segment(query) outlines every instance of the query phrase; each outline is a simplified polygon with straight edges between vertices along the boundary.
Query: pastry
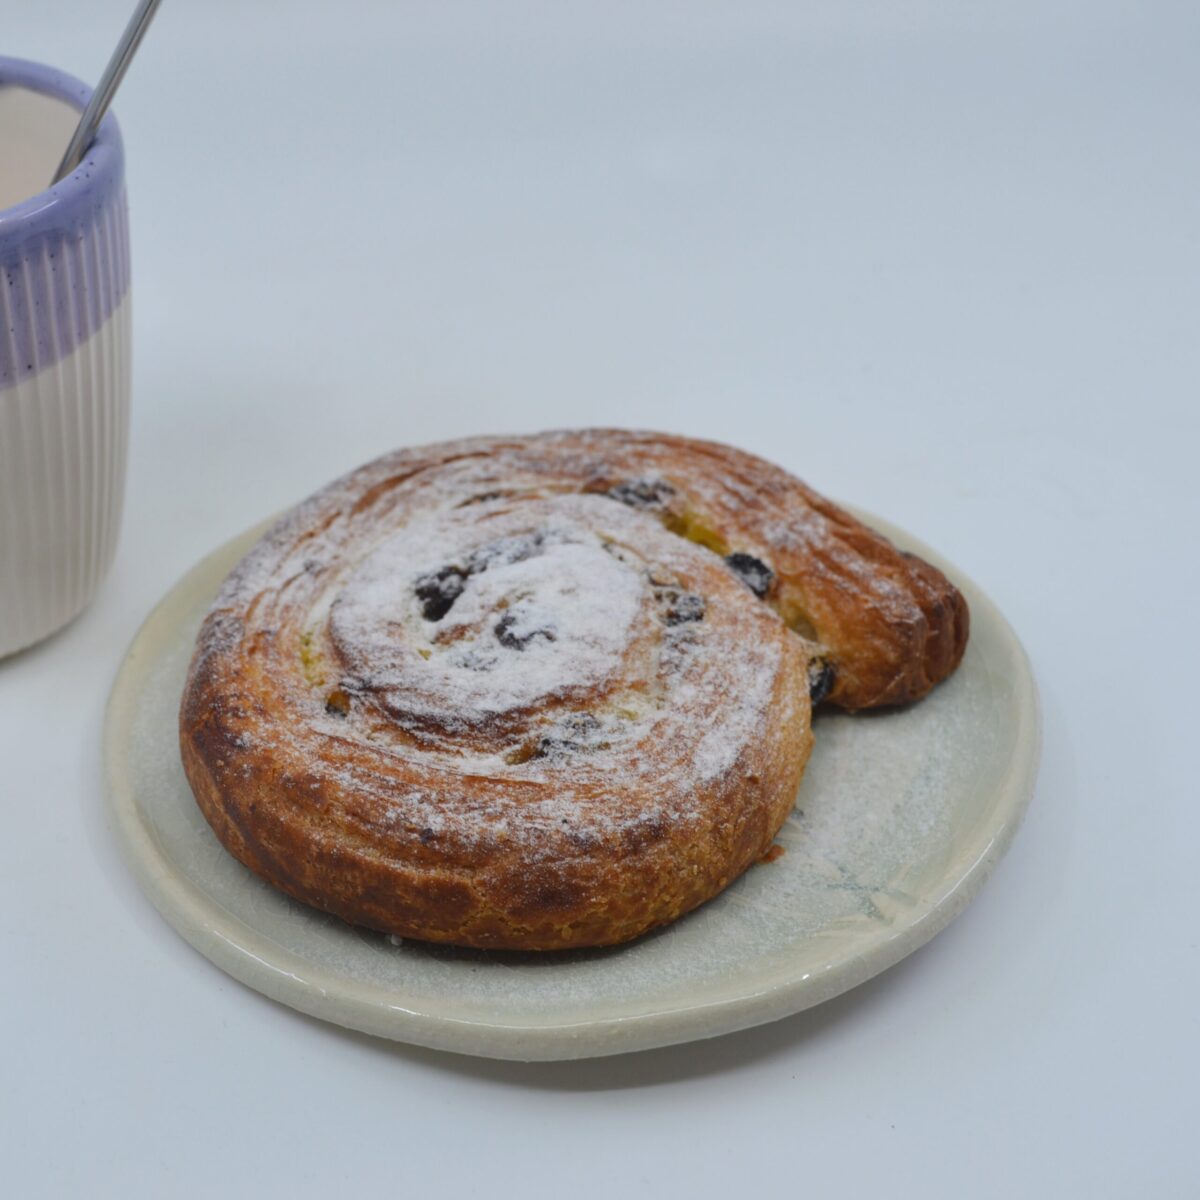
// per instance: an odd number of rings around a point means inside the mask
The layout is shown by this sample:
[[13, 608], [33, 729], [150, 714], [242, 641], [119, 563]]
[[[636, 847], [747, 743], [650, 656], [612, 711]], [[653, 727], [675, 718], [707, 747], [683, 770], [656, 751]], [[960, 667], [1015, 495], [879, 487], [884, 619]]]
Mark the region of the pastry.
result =
[[719, 892], [766, 852], [792, 806], [811, 747], [810, 710], [817, 701], [856, 710], [916, 700], [955, 668], [966, 644], [967, 610], [961, 596], [937, 569], [902, 551], [777, 467], [728, 446], [612, 429], [456, 441], [387, 455], [334, 482], [280, 518], [228, 576], [200, 630], [179, 714], [183, 764], [199, 805], [223, 844], [250, 869], [294, 897], [360, 925], [400, 936], [479, 947], [544, 950], [619, 943], [679, 917]]

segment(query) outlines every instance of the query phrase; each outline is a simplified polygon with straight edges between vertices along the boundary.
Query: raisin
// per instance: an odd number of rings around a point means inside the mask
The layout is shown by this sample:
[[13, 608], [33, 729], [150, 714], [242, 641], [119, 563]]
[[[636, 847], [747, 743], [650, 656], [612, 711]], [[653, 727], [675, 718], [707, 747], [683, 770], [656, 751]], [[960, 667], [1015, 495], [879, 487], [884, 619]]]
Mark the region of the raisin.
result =
[[517, 632], [514, 627], [518, 625], [519, 617], [510, 611], [498, 621], [494, 628], [494, 633], [501, 645], [510, 649], [525, 650], [531, 642], [540, 636], [551, 642], [556, 641], [556, 635], [552, 630], [537, 628], [524, 632]]
[[503, 538], [476, 551], [469, 558], [466, 569], [466, 574], [477, 574], [494, 567], [500, 567], [518, 563], [543, 553], [546, 535], [542, 530]]
[[668, 627], [702, 620], [706, 610], [706, 603], [703, 597], [695, 593], [683, 592], [673, 588], [666, 588], [658, 593], [659, 599], [666, 602], [665, 621]]
[[415, 593], [422, 606], [422, 614], [426, 620], [436, 622], [445, 617], [465, 588], [465, 577], [458, 567], [448, 566], [436, 572], [422, 576], [416, 582]]
[[571, 714], [560, 723], [553, 732], [541, 738], [532, 757], [537, 758], [559, 758], [570, 752], [602, 748], [608, 743], [597, 743], [594, 735], [601, 729], [600, 720], [588, 713]]
[[674, 487], [665, 481], [658, 479], [637, 479], [619, 483], [608, 490], [607, 495], [611, 498], [633, 508], [648, 509], [662, 509], [675, 493]]
[[813, 659], [808, 666], [808, 675], [810, 694], [810, 700], [813, 705], [818, 704], [828, 696], [834, 684], [836, 677], [836, 671], [832, 664], [827, 661], [819, 659]]
[[774, 583], [775, 575], [771, 567], [755, 556], [742, 552], [735, 552], [726, 556], [724, 561], [730, 568], [760, 599], [766, 597]]
[[495, 668], [499, 660], [495, 653], [488, 653], [476, 648], [470, 648], [458, 656], [454, 661], [455, 665], [477, 672], [486, 672]]
[[351, 703], [349, 695], [343, 690], [339, 688], [332, 691], [326, 698], [325, 711], [329, 714], [344, 717], [349, 713]]

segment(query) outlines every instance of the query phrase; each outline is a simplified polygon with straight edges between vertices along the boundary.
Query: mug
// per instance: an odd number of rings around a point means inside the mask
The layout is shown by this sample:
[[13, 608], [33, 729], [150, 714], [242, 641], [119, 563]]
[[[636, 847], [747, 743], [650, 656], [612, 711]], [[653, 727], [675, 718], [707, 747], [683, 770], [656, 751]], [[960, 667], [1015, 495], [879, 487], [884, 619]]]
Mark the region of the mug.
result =
[[0, 56], [0, 656], [24, 648], [64, 626], [90, 603], [113, 560], [123, 504], [130, 392], [130, 278], [123, 146], [117, 123], [110, 113], [76, 169], [52, 187], [49, 183], [91, 93], [87, 86], [54, 68]]

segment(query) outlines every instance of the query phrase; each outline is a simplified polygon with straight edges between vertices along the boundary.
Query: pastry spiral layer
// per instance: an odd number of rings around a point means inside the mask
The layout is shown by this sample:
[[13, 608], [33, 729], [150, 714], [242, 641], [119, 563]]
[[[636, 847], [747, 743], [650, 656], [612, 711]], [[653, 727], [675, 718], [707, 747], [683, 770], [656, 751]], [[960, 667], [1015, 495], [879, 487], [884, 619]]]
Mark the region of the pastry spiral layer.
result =
[[810, 697], [855, 708], [916, 698], [954, 668], [965, 646], [967, 613], [960, 596], [936, 569], [904, 553], [776, 467], [726, 447], [675, 437], [604, 430], [463, 441], [389, 454], [335, 482], [284, 516], [230, 573], [200, 631], [180, 711], [183, 763], [199, 804], [222, 842], [242, 862], [287, 893], [352, 922], [403, 936], [482, 947], [549, 949], [619, 943], [683, 914], [721, 890], [765, 852], [791, 808], [811, 748]]

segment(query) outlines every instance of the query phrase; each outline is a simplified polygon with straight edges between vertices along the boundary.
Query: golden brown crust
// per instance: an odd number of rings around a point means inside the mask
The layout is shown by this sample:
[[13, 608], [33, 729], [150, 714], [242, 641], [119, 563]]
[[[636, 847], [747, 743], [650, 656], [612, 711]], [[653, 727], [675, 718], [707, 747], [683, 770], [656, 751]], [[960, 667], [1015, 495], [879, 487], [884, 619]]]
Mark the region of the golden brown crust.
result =
[[602, 481], [657, 475], [678, 485], [678, 494], [664, 506], [668, 522], [725, 554], [742, 551], [767, 559], [777, 578], [767, 598], [791, 627], [822, 646], [836, 674], [827, 701], [850, 711], [906, 703], [921, 698], [958, 667], [969, 635], [969, 614], [964, 598], [937, 568], [906, 552], [780, 468], [760, 458], [721, 444], [664, 435], [608, 430], [576, 435], [609, 437], [616, 443], [599, 475]]
[[721, 890], [764, 853], [788, 814], [811, 746], [809, 687], [832, 684], [829, 700], [850, 709], [914, 699], [954, 669], [966, 640], [966, 605], [939, 572], [888, 543], [775, 466], [726, 447], [662, 435], [587, 431], [505, 439], [477, 439], [390, 454], [337, 481], [285, 516], [229, 576], [200, 632], [179, 716], [183, 762], [198, 803], [226, 848], [282, 891], [353, 922], [403, 936], [485, 947], [545, 949], [618, 943], [680, 916]]

